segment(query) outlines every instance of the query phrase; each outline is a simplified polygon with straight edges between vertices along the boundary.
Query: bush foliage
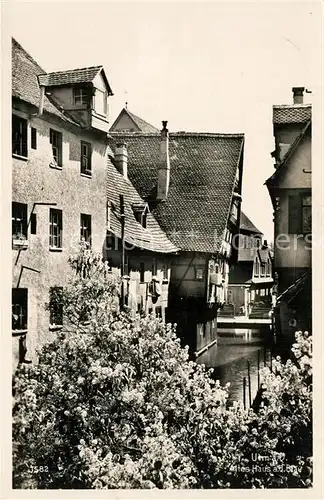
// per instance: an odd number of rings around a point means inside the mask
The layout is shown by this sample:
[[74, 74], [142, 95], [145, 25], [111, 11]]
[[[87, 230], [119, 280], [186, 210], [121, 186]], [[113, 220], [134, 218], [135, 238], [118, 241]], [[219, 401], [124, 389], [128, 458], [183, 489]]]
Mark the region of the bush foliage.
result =
[[181, 346], [173, 328], [150, 316], [142, 317], [119, 311], [118, 304], [119, 283], [113, 278], [99, 259], [90, 252], [81, 260], [88, 270], [80, 272], [79, 256], [70, 260], [78, 272], [65, 291], [56, 298], [64, 308], [64, 328], [40, 350], [38, 364], [27, 368], [22, 365], [18, 368], [14, 381], [15, 401], [13, 411], [13, 483], [15, 488], [203, 488], [311, 487], [312, 424], [311, 339], [307, 333], [297, 333], [294, 348], [297, 363], [276, 361], [271, 372], [267, 367], [262, 372], [263, 390], [261, 406], [257, 414], [251, 410], [245, 411], [239, 402], [226, 408], [227, 393], [204, 367], [189, 360], [188, 350]]

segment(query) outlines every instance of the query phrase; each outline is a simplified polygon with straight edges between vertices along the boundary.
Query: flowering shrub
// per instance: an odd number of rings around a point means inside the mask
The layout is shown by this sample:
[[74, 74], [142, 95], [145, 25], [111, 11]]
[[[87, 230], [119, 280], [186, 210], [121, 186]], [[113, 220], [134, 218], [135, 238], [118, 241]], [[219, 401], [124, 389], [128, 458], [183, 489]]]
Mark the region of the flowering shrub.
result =
[[[84, 265], [58, 300], [64, 308], [64, 329], [39, 351], [39, 364], [26, 368], [21, 365], [14, 380], [15, 402], [13, 412], [14, 470], [14, 488], [195, 488], [290, 486], [308, 486], [310, 449], [298, 451], [295, 447], [310, 440], [311, 410], [311, 365], [310, 338], [305, 334], [298, 334], [296, 352], [300, 366], [276, 361], [276, 374], [265, 370], [263, 376], [264, 391], [263, 404], [258, 414], [245, 411], [239, 403], [226, 409], [227, 393], [204, 367], [189, 360], [188, 349], [182, 348], [173, 328], [152, 316], [134, 317], [118, 309], [118, 282], [112, 279], [104, 265], [87, 250], [87, 271], [85, 276]], [[282, 453], [287, 453], [288, 464], [302, 467], [296, 476], [288, 471], [270, 474], [244, 473], [240, 470], [244, 464], [250, 467], [253, 453], [265, 454], [272, 459]]]

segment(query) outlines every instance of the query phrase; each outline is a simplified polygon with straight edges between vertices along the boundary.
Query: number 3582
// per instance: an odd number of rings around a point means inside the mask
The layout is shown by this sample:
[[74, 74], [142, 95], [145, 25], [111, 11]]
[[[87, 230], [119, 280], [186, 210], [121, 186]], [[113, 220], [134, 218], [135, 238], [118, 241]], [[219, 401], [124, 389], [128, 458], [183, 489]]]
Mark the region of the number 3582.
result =
[[48, 471], [48, 466], [30, 466], [30, 469], [29, 469], [31, 473], [36, 474], [43, 473], [47, 473]]

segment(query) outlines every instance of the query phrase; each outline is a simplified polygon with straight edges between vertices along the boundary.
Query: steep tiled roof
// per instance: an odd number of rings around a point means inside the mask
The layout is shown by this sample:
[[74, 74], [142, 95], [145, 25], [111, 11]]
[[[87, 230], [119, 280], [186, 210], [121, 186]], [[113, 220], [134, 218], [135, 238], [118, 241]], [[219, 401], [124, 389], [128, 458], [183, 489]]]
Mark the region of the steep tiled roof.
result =
[[[12, 94], [13, 96], [38, 107], [40, 99], [40, 90], [37, 78], [39, 74], [45, 73], [44, 71], [14, 38], [12, 41]], [[45, 94], [44, 101], [44, 111], [55, 115], [68, 122], [75, 123], [72, 118], [62, 113], [60, 109], [53, 104], [49, 98]]]
[[[193, 133], [178, 132], [169, 134], [170, 178], [170, 184], [168, 196], [166, 202], [151, 203], [153, 212], [160, 225], [172, 242], [182, 250], [212, 253], [219, 251], [223, 235], [227, 225], [237, 169], [243, 151], [244, 139], [244, 134], [227, 134]], [[148, 134], [132, 133], [126, 134], [112, 133], [111, 145], [114, 150], [115, 142], [125, 140], [128, 150], [128, 168], [129, 176], [137, 190], [143, 198], [151, 202], [155, 199], [157, 179], [157, 161], [159, 157], [160, 145], [160, 134]]]
[[122, 174], [116, 169], [111, 158], [109, 157], [107, 167], [108, 171], [107, 196], [108, 200], [113, 204], [110, 217], [110, 231], [121, 239], [120, 206], [119, 194], [124, 195], [125, 213], [125, 241], [129, 244], [139, 248], [155, 252], [164, 253], [170, 253], [177, 252], [178, 248], [170, 241], [162, 230], [152, 214], [148, 212], [145, 228], [136, 220], [133, 211], [134, 206], [144, 205], [144, 202], [130, 181], [124, 178]]
[[299, 123], [305, 123], [311, 119], [312, 108], [310, 104], [297, 104], [293, 105], [277, 105], [273, 106], [273, 124]]
[[247, 231], [253, 233], [262, 235], [263, 233], [259, 230], [256, 227], [252, 222], [246, 215], [243, 211], [241, 211], [240, 228], [240, 230]]
[[[121, 117], [121, 116], [127, 114], [134, 123], [137, 128], [136, 132], [151, 133], [159, 133], [158, 129], [141, 118], [132, 113], [127, 109], [125, 108], [124, 107], [114, 122], [110, 129], [111, 132], [114, 132], [117, 124]], [[118, 131], [117, 129], [116, 132]]]

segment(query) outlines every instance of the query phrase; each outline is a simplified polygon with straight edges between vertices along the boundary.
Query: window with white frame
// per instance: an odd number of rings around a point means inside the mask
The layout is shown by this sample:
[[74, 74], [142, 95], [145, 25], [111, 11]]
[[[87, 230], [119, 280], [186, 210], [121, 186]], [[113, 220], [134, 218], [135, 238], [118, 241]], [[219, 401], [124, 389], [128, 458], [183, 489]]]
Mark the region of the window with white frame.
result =
[[23, 158], [27, 158], [28, 154], [27, 127], [27, 120], [18, 116], [14, 114], [12, 116], [12, 154], [23, 157]]
[[107, 115], [107, 93], [97, 88], [95, 91], [94, 100], [94, 108], [96, 112], [97, 113], [103, 115]]
[[91, 163], [92, 155], [92, 147], [90, 143], [83, 141], [81, 141], [81, 173], [88, 175], [91, 175], [92, 167]]
[[81, 88], [74, 88], [73, 91], [73, 101], [74, 105], [78, 106], [81, 105], [86, 105], [89, 101], [89, 91], [88, 93], [87, 89]]
[[63, 232], [62, 210], [56, 209], [50, 209], [49, 233], [49, 244], [50, 248], [55, 249], [62, 249], [62, 230]]

